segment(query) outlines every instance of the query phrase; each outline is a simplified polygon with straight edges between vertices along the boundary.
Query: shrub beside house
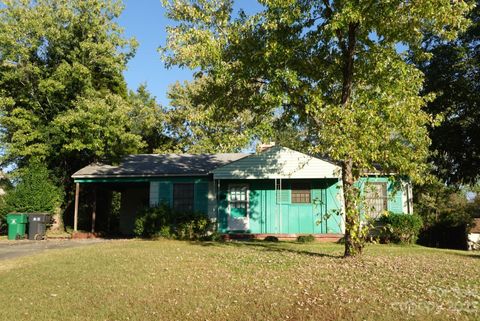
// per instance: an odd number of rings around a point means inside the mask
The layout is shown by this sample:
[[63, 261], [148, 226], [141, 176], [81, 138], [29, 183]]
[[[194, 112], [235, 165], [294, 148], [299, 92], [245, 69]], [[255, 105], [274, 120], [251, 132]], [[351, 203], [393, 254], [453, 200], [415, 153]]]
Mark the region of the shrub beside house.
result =
[[52, 180], [48, 170], [43, 164], [38, 163], [34, 163], [29, 166], [19, 170], [16, 177], [14, 186], [4, 197], [4, 212], [10, 212], [27, 213], [40, 212], [53, 213], [61, 205], [63, 193], [59, 187]]
[[11, 183], [6, 176], [3, 171], [0, 171], [0, 234], [4, 234], [7, 230], [6, 219], [7, 210], [5, 204], [5, 197], [7, 192], [11, 187]]

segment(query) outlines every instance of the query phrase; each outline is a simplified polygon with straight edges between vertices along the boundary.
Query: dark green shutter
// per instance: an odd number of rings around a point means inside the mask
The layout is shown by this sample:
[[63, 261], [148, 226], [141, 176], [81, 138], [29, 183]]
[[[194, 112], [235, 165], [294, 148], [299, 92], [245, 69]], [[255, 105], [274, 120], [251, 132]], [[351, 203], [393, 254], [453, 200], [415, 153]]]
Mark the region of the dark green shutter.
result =
[[207, 182], [199, 182], [195, 184], [194, 206], [195, 211], [197, 211], [203, 213], [208, 214], [208, 191], [209, 187]]
[[169, 205], [171, 207], [173, 202], [172, 201], [173, 194], [172, 189], [172, 183], [170, 182], [159, 182], [159, 203], [165, 203]]

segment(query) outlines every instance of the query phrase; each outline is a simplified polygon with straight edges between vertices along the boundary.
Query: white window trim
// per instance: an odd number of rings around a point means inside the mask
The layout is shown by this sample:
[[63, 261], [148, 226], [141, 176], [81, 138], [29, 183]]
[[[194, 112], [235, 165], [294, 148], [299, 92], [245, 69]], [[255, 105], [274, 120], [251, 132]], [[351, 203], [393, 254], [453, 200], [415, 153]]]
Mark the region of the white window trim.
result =
[[249, 205], [250, 201], [249, 196], [250, 189], [249, 188], [249, 184], [229, 184], [228, 187], [227, 201], [228, 205], [227, 207], [228, 217], [231, 217], [231, 189], [237, 187], [245, 187], [246, 189], [246, 217], [245, 215], [246, 223], [246, 230], [248, 230], [250, 226], [250, 209]]

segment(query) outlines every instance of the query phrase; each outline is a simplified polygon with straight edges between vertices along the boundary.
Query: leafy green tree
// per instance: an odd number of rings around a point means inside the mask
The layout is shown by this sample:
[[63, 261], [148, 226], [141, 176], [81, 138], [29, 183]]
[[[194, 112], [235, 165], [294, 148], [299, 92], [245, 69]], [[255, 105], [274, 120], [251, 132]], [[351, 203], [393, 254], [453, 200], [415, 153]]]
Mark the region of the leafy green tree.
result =
[[432, 140], [431, 150], [433, 151], [432, 159], [435, 165], [435, 173], [449, 184], [475, 183], [479, 179], [480, 154], [480, 103], [480, 2], [477, 0], [477, 5], [469, 14], [472, 23], [466, 31], [460, 35], [458, 39], [446, 42], [438, 37], [428, 36], [425, 42], [425, 50], [432, 54], [432, 60], [419, 64], [426, 77], [424, 93], [437, 93], [437, 98], [426, 105], [429, 113], [443, 117], [443, 122], [438, 126], [430, 129], [430, 136]]
[[78, 152], [85, 152], [89, 153], [88, 158], [93, 161], [99, 161], [137, 152], [140, 148], [144, 146], [141, 135], [133, 133], [129, 130], [133, 125], [132, 118], [128, 117], [132, 109], [127, 100], [117, 95], [109, 94], [104, 97], [84, 98], [78, 98], [73, 109], [66, 111], [55, 118], [51, 124], [53, 125], [50, 130], [55, 147], [60, 149], [55, 151], [65, 155], [72, 155], [73, 158]]
[[17, 174], [17, 182], [14, 188], [9, 191], [5, 196], [5, 210], [12, 212], [46, 212], [53, 213], [61, 203], [62, 199], [62, 191], [52, 179], [48, 170], [44, 164], [35, 162], [19, 171]]
[[[210, 153], [240, 151], [254, 140], [261, 140], [265, 139], [278, 142], [283, 146], [299, 150], [306, 150], [310, 143], [315, 140], [315, 135], [309, 131], [309, 127], [297, 119], [290, 117], [292, 115], [271, 113], [260, 117], [255, 113], [251, 113], [247, 108], [241, 110], [240, 106], [235, 107], [235, 111], [223, 112], [217, 107], [218, 103], [233, 105], [226, 101], [220, 102], [216, 100], [221, 93], [229, 89], [228, 88], [211, 84], [207, 77], [200, 76], [193, 81], [181, 84], [177, 82], [170, 87], [168, 94], [171, 108], [166, 114], [165, 123], [175, 142], [176, 152]], [[217, 89], [218, 93], [213, 94], [213, 90]]]
[[7, 191], [12, 188], [12, 184], [8, 177], [4, 172], [0, 170], [0, 189], [3, 190], [3, 193], [0, 194], [2, 194], [6, 192]]
[[177, 83], [172, 86], [168, 94], [172, 108], [166, 115], [166, 122], [168, 130], [176, 141], [175, 147], [175, 152], [207, 153], [239, 151], [242, 148], [246, 146], [258, 131], [258, 127], [262, 123], [256, 122], [256, 128], [252, 128], [254, 120], [252, 114], [246, 109], [237, 113], [223, 113], [217, 109], [217, 102], [211, 101], [206, 101], [208, 96], [201, 94], [209, 90], [208, 78], [202, 77], [193, 82], [187, 82], [183, 85]]
[[[213, 119], [242, 117], [243, 126], [259, 132], [258, 137], [273, 136], [274, 130], [267, 131], [264, 124], [286, 124], [293, 128], [304, 127], [314, 138], [307, 151], [327, 155], [341, 163], [345, 208], [345, 256], [352, 256], [362, 251], [363, 239], [358, 210], [359, 192], [354, 185], [362, 170], [372, 170], [375, 164], [380, 164], [386, 173], [396, 172], [418, 181], [423, 180], [429, 143], [427, 127], [435, 121], [423, 109], [432, 96], [419, 96], [424, 77], [416, 67], [408, 62], [408, 56], [398, 48], [401, 43], [419, 57], [423, 52], [421, 47], [424, 31], [446, 39], [453, 39], [466, 24], [465, 15], [472, 6], [468, 2], [432, 0], [413, 1], [363, 1], [261, 0], [262, 11], [249, 17], [241, 10], [236, 17], [232, 15], [233, 1], [173, 0], [164, 2], [169, 18], [176, 21], [175, 25], [168, 28], [168, 39], [161, 51], [167, 66], [173, 65], [195, 69], [197, 74], [196, 82], [204, 82], [192, 96], [204, 102], [193, 101], [192, 106], [198, 107], [198, 113], [206, 112], [214, 115]], [[233, 134], [229, 139], [237, 140]]]
[[136, 41], [123, 37], [121, 28], [115, 22], [122, 9], [121, 2], [112, 0], [40, 0], [36, 1], [6, 0], [0, 10], [0, 139], [4, 150], [1, 165], [16, 164], [21, 168], [32, 159], [40, 159], [62, 179], [64, 184], [68, 184], [71, 173], [92, 161], [111, 161], [126, 153], [135, 152], [147, 145], [139, 132], [134, 130], [133, 110], [122, 73], [128, 60], [134, 53]]
[[466, 196], [466, 191], [452, 186], [448, 186], [439, 180], [436, 180], [415, 188], [415, 211], [423, 218], [424, 226], [419, 238], [419, 243], [426, 246], [463, 249], [467, 249], [467, 231], [471, 224], [474, 216], [478, 215], [480, 198], [477, 196], [471, 203]]
[[128, 115], [132, 119], [131, 133], [141, 136], [145, 146], [141, 149], [141, 153], [149, 153], [169, 151], [175, 146], [176, 141], [171, 138], [166, 127], [166, 119], [167, 109], [157, 103], [155, 98], [149, 92], [146, 85], [142, 83], [139, 87], [136, 92], [129, 92], [129, 101], [132, 108]]
[[5, 203], [5, 194], [9, 192], [10, 189], [11, 191], [12, 186], [11, 182], [5, 174], [1, 171], [0, 172], [0, 189], [3, 193], [0, 193], [0, 233], [3, 233], [5, 226], [6, 228], [6, 223], [5, 216], [7, 213], [7, 211]]

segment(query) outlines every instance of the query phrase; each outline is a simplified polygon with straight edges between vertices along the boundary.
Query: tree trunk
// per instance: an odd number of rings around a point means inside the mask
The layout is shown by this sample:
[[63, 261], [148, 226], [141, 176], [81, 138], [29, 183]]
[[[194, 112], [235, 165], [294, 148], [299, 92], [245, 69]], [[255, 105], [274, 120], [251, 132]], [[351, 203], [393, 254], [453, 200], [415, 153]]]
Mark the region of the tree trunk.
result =
[[342, 92], [341, 103], [343, 107], [347, 107], [351, 97], [353, 81], [354, 69], [354, 59], [356, 43], [356, 33], [358, 25], [357, 23], [350, 23], [348, 30], [348, 38], [346, 44], [340, 39], [343, 56], [343, 71]]
[[[360, 253], [362, 248], [361, 242], [359, 238], [359, 219], [357, 205], [357, 194], [354, 185], [355, 181], [353, 173], [353, 162], [351, 158], [346, 158], [342, 164], [342, 177], [344, 198], [345, 218], [345, 248], [344, 257], [350, 257]], [[342, 89], [341, 104], [344, 108], [348, 108], [352, 92], [354, 69], [354, 60], [356, 41], [356, 34], [359, 23], [350, 23], [348, 27], [347, 39], [345, 40], [339, 37], [340, 46], [343, 54], [343, 76]]]
[[350, 257], [360, 253], [362, 249], [362, 244], [358, 238], [359, 226], [360, 223], [359, 218], [357, 204], [357, 192], [355, 186], [354, 187], [355, 180], [353, 175], [352, 160], [345, 160], [342, 165], [342, 177], [345, 211], [345, 246], [344, 257]]
[[59, 207], [55, 209], [55, 212], [53, 216], [53, 222], [49, 229], [50, 231], [57, 232], [61, 231], [62, 233], [64, 230], [64, 225], [62, 215], [62, 211], [60, 207]]

